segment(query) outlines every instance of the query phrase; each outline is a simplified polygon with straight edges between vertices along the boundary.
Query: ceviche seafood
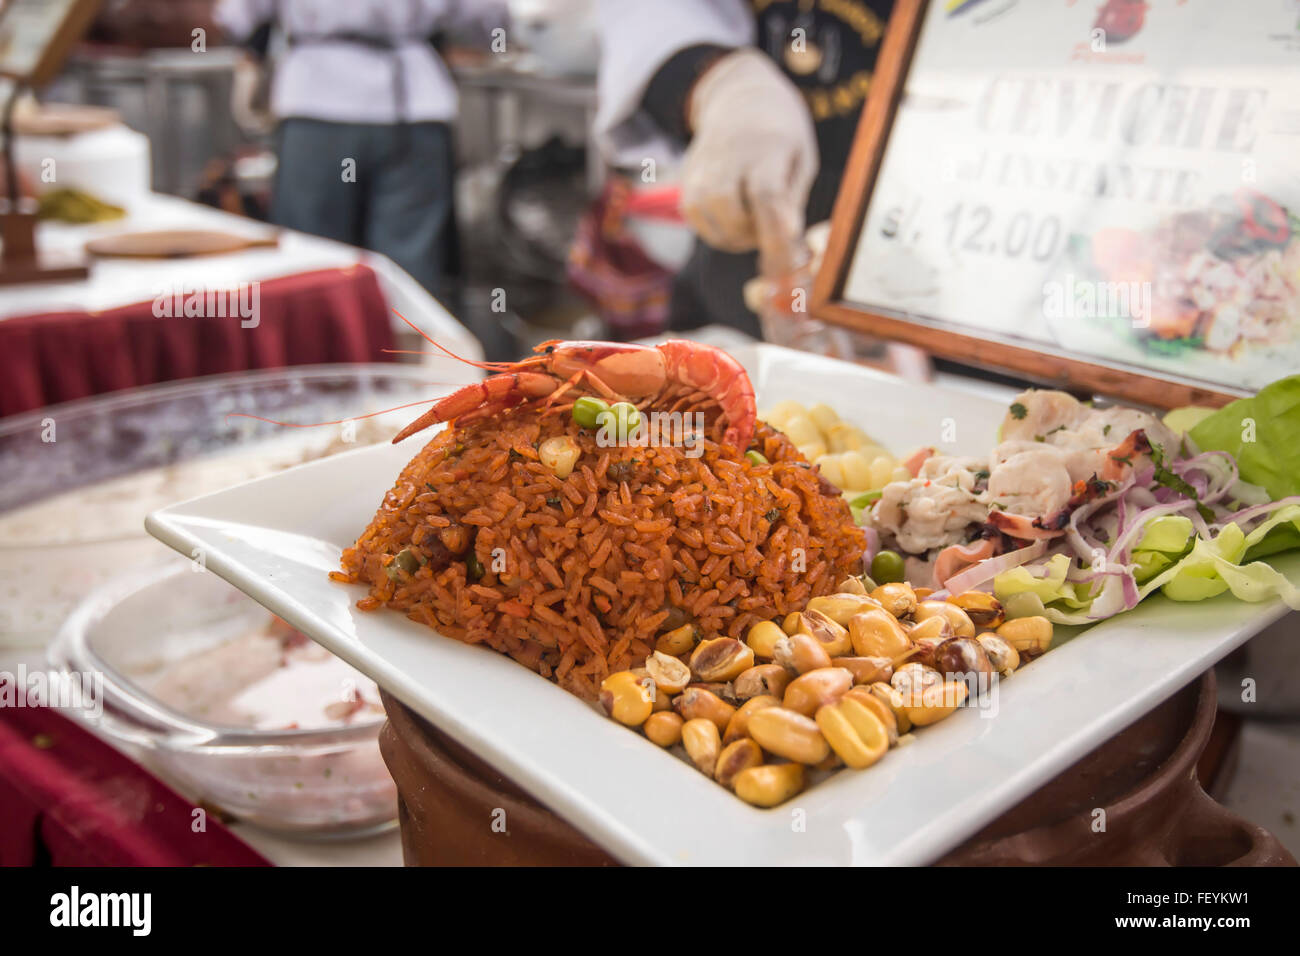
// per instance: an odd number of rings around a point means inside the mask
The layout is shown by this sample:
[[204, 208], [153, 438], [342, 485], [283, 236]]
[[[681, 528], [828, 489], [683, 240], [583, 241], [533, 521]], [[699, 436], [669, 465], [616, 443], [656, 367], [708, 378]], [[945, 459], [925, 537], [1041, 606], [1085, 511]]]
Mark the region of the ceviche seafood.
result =
[[[1095, 408], [1059, 391], [1029, 390], [1014, 398], [1002, 423], [999, 442], [988, 456], [927, 455], [913, 478], [884, 486], [868, 520], [886, 545], [908, 555], [908, 579], [955, 591], [988, 586], [1002, 599], [1021, 593], [1041, 602], [1046, 614], [1057, 623], [1086, 624], [1128, 610], [1157, 589], [1178, 600], [1196, 600], [1228, 591], [1247, 601], [1278, 596], [1300, 608], [1300, 589], [1259, 558], [1300, 544], [1300, 488], [1278, 472], [1277, 457], [1291, 461], [1300, 426], [1300, 378], [1288, 379], [1224, 409], [1162, 419], [1129, 407]], [[1244, 428], [1256, 403], [1268, 408], [1265, 442], [1233, 443], [1229, 438]], [[1176, 427], [1180, 420], [1197, 422], [1188, 432]]]

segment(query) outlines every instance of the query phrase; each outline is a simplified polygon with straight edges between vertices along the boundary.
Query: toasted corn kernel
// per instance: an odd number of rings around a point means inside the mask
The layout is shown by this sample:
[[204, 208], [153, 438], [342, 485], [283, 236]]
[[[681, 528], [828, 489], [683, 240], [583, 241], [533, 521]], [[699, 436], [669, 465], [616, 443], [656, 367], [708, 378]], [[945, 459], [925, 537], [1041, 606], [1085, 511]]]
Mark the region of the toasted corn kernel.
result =
[[1018, 652], [1008, 641], [992, 632], [979, 635], [978, 640], [985, 651], [993, 668], [1004, 676], [1008, 676], [1020, 666], [1020, 657]]
[[891, 679], [891, 685], [901, 696], [905, 705], [918, 701], [920, 693], [924, 690], [942, 683], [942, 676], [934, 669], [915, 662], [911, 662], [898, 669]]
[[681, 741], [684, 722], [681, 716], [671, 711], [660, 711], [652, 714], [643, 725], [643, 730], [647, 738], [659, 746], [665, 748], [671, 747]]
[[977, 640], [965, 638], [953, 638], [942, 643], [936, 651], [934, 668], [948, 680], [963, 680], [969, 684], [972, 677], [977, 687], [986, 688], [990, 685], [994, 670], [984, 649]]
[[800, 615], [801, 612], [792, 612], [783, 619], [781, 626], [783, 631], [788, 635], [796, 633]]
[[686, 690], [674, 699], [674, 708], [688, 722], [697, 719], [706, 719], [713, 723], [720, 733], [724, 730], [737, 709], [722, 700], [717, 694], [701, 688], [688, 686]]
[[885, 657], [893, 660], [906, 654], [911, 648], [911, 641], [897, 620], [882, 608], [874, 608], [855, 615], [849, 622], [849, 632], [854, 652], [857, 656], [870, 657]]
[[716, 768], [716, 764], [721, 748], [718, 728], [712, 721], [701, 718], [686, 720], [681, 729], [682, 744], [691, 760], [700, 771], [712, 777]]
[[672, 711], [673, 707], [673, 696], [666, 692], [661, 692], [655, 691], [652, 709], [653, 714], [666, 711]]
[[871, 597], [879, 603], [883, 609], [887, 611], [896, 618], [903, 618], [908, 617], [914, 612], [918, 602], [915, 593], [910, 585], [904, 582], [881, 584], [871, 593]]
[[748, 737], [748, 722], [754, 713], [768, 707], [781, 706], [782, 700], [774, 695], [762, 694], [749, 699], [737, 709], [725, 729], [722, 740], [724, 746], [728, 745], [737, 740]]
[[763, 765], [763, 753], [759, 745], [749, 738], [741, 738], [725, 746], [718, 757], [715, 770], [715, 779], [723, 786], [731, 788], [737, 775], [746, 770]]
[[832, 666], [846, 668], [853, 676], [854, 685], [868, 684], [880, 681], [889, 681], [893, 673], [893, 665], [889, 658], [882, 657], [845, 656], [832, 658]]
[[646, 670], [660, 692], [670, 695], [680, 693], [691, 681], [691, 670], [677, 658], [657, 650], [646, 660]]
[[811, 671], [793, 680], [788, 687], [783, 698], [782, 706], [808, 717], [812, 717], [819, 707], [832, 703], [839, 699], [853, 684], [853, 675], [848, 669], [832, 666]]
[[898, 720], [894, 713], [886, 703], [866, 686], [856, 686], [845, 694], [846, 699], [853, 698], [871, 710], [881, 722], [886, 731], [889, 746], [897, 745], [898, 738]]
[[1006, 620], [1003, 606], [993, 594], [980, 591], [968, 591], [948, 598], [948, 602], [964, 610], [976, 626], [994, 630]]
[[899, 735], [908, 733], [911, 728], [911, 722], [907, 715], [901, 694], [889, 684], [881, 682], [868, 685], [868, 689], [872, 695], [881, 701], [895, 715]]
[[796, 633], [803, 633], [815, 638], [831, 657], [846, 654], [853, 649], [847, 629], [820, 612], [815, 610], [809, 610], [801, 614]]
[[822, 707], [816, 712], [815, 719], [829, 745], [848, 767], [855, 769], [864, 769], [880, 759], [889, 748], [889, 740], [886, 727], [871, 709], [856, 699], [845, 697], [836, 703]]
[[783, 696], [786, 688], [792, 678], [791, 672], [781, 665], [773, 663], [755, 666], [742, 673], [734, 682], [734, 691], [739, 699], [746, 700], [762, 695], [771, 695], [779, 698]]
[[755, 663], [753, 649], [733, 638], [724, 637], [705, 641], [697, 646], [690, 659], [690, 670], [700, 682], [723, 682], [730, 681]]
[[805, 773], [803, 765], [796, 763], [772, 764], [747, 769], [736, 775], [733, 784], [736, 795], [751, 805], [767, 808], [777, 806], [803, 790]]
[[911, 652], [905, 655], [896, 662], [900, 666], [905, 663], [919, 663], [929, 667], [936, 667], [936, 658], [939, 648], [948, 641], [955, 639], [948, 627], [947, 636], [925, 637], [915, 640]]
[[830, 666], [830, 656], [818, 640], [807, 634], [796, 633], [788, 636], [777, 643], [774, 660], [795, 675]]
[[934, 592], [934, 588], [924, 587], [915, 587], [914, 590], [918, 602], [925, 600], [931, 596]]
[[774, 656], [776, 642], [786, 634], [776, 623], [769, 621], [762, 621], [750, 627], [746, 637], [746, 642], [756, 657], [771, 660]]
[[946, 617], [940, 616], [933, 616], [912, 626], [907, 632], [909, 638], [915, 642], [930, 639], [946, 640], [956, 636], [951, 625]]
[[710, 692], [729, 704], [735, 705], [739, 703], [734, 690], [734, 684], [730, 682], [705, 682], [693, 681], [688, 685], [688, 689], [693, 688]]
[[601, 684], [600, 701], [606, 713], [621, 723], [630, 726], [641, 726], [653, 711], [653, 683], [647, 678], [639, 678], [630, 671], [621, 671], [608, 676]]
[[946, 601], [938, 600], [927, 600], [918, 603], [913, 618], [919, 623], [935, 616], [943, 616], [948, 620], [955, 636], [973, 638], [975, 634], [975, 627], [970, 617], [959, 607]]
[[801, 714], [783, 707], [773, 707], [760, 710], [752, 715], [749, 722], [750, 735], [765, 751], [803, 764], [817, 764], [829, 755], [829, 746], [813, 720]]
[[1023, 662], [1046, 652], [1051, 643], [1053, 635], [1053, 625], [1046, 617], [1038, 616], [1016, 618], [1004, 622], [997, 630], [997, 635], [1007, 641], [1019, 654]]
[[966, 698], [968, 690], [966, 683], [955, 681], [938, 684], [920, 691], [919, 705], [906, 705], [907, 697], [905, 703], [907, 714], [912, 724], [916, 726], [927, 726], [947, 717], [962, 705]]
[[860, 578], [851, 576], [842, 580], [837, 587], [837, 593], [863, 595], [867, 595], [868, 591]]
[[689, 652], [695, 647], [697, 634], [694, 625], [686, 624], [658, 636], [655, 646], [656, 650], [672, 656], [678, 656]]
[[847, 626], [850, 618], [857, 614], [870, 609], [879, 609], [879, 604], [869, 596], [850, 593], [837, 593], [811, 598], [807, 604], [804, 611], [818, 611], [842, 626]]

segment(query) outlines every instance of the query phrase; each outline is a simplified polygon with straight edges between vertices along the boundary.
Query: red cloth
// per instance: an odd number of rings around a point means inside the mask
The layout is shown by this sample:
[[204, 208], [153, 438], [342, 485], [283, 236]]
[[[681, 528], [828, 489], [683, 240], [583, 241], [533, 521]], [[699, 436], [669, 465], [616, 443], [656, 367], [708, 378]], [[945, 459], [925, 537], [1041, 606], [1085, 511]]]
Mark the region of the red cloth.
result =
[[322, 270], [264, 281], [259, 284], [258, 326], [243, 328], [239, 317], [157, 317], [152, 300], [98, 313], [51, 313], [0, 320], [0, 417], [104, 392], [196, 376], [293, 365], [392, 360], [383, 350], [395, 345], [388, 307], [372, 269], [359, 265], [350, 268]]
[[1, 707], [0, 712], [0, 866], [30, 866], [36, 864], [79, 866], [262, 866], [271, 865], [208, 813], [203, 832], [192, 830], [194, 806], [109, 745], [56, 712], [44, 707]]

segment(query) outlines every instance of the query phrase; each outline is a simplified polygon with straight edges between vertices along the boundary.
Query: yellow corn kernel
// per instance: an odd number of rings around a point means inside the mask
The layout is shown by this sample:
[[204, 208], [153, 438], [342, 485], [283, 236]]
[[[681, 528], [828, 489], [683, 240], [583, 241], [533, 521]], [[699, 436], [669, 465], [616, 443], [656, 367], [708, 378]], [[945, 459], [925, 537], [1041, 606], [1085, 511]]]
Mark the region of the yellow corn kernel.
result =
[[756, 657], [771, 660], [774, 656], [776, 642], [785, 635], [782, 629], [772, 621], [761, 621], [751, 626], [746, 636], [746, 642]]
[[816, 610], [810, 610], [801, 613], [796, 633], [808, 635], [817, 640], [831, 657], [847, 654], [853, 647], [847, 629]]
[[847, 626], [850, 619], [856, 614], [873, 609], [879, 609], [879, 604], [868, 595], [851, 593], [836, 593], [810, 598], [804, 611], [817, 611], [841, 626]]
[[907, 715], [902, 696], [887, 682], [878, 682], [866, 686], [868, 691], [888, 708], [894, 716], [899, 734], [907, 734], [911, 728], [911, 722]]
[[830, 666], [831, 657], [819, 641], [807, 634], [795, 633], [784, 638], [777, 642], [774, 661], [784, 667], [793, 674], [802, 674], [816, 669]]
[[729, 721], [722, 738], [723, 746], [729, 745], [737, 740], [748, 737], [748, 723], [753, 714], [760, 710], [775, 706], [781, 706], [781, 699], [771, 694], [760, 694], [750, 698], [738, 708]]
[[840, 423], [841, 419], [837, 412], [826, 403], [818, 403], [809, 407], [807, 414], [822, 434], [828, 433], [833, 426]]
[[717, 694], [702, 688], [689, 686], [673, 700], [674, 709], [688, 722], [695, 719], [706, 719], [715, 724], [720, 733], [725, 729], [737, 709], [723, 700]]
[[778, 402], [765, 412], [760, 414], [759, 418], [778, 430], [784, 431], [784, 425], [792, 417], [796, 415], [807, 416], [807, 410], [803, 404], [793, 400], [784, 400]]
[[870, 469], [870, 463], [860, 450], [851, 450], [842, 452], [841, 468], [847, 487], [856, 488], [866, 488], [871, 480]]
[[932, 617], [939, 616], [945, 617], [952, 628], [954, 636], [971, 638], [975, 637], [975, 627], [970, 617], [959, 607], [946, 601], [938, 600], [927, 600], [918, 603], [913, 616], [918, 624]]
[[656, 650], [646, 661], [646, 668], [648, 675], [655, 683], [658, 690], [667, 696], [679, 693], [691, 682], [691, 669], [677, 658]]
[[899, 619], [909, 617], [915, 610], [918, 602], [915, 593], [909, 584], [902, 582], [882, 584], [871, 592], [871, 597], [880, 604], [883, 609]]
[[656, 640], [655, 650], [674, 656], [679, 656], [689, 652], [695, 647], [696, 639], [696, 631], [694, 625], [686, 624], [673, 630], [660, 634]]
[[844, 697], [854, 699], [873, 712], [885, 728], [888, 739], [889, 747], [897, 744], [899, 734], [897, 717], [883, 699], [872, 692], [869, 686], [856, 686], [846, 693]]
[[765, 750], [776, 755], [799, 763], [817, 764], [829, 754], [829, 747], [813, 719], [783, 707], [772, 707], [760, 710], [753, 714], [749, 721], [750, 736]]
[[796, 414], [786, 419], [783, 431], [792, 444], [799, 446], [814, 442], [820, 444], [824, 442], [821, 432], [807, 414]]
[[794, 679], [787, 688], [781, 705], [806, 717], [812, 717], [818, 708], [838, 700], [853, 684], [853, 674], [845, 668], [831, 666], [811, 671]]
[[[916, 726], [928, 726], [950, 715], [963, 704], [968, 692], [967, 684], [960, 681], [950, 681], [930, 686], [920, 691], [920, 705], [909, 706], [905, 703], [905, 708], [910, 722]], [[909, 698], [904, 694], [905, 702]]]
[[845, 478], [842, 468], [840, 455], [827, 453], [820, 456], [812, 463], [820, 469], [821, 475], [838, 489], [845, 487]]
[[653, 711], [654, 696], [652, 689], [653, 685], [648, 678], [639, 678], [630, 671], [622, 671], [608, 676], [601, 684], [600, 701], [606, 713], [621, 723], [630, 726], [641, 726]]
[[731, 680], [755, 664], [755, 654], [752, 648], [733, 638], [725, 637], [705, 641], [699, 644], [691, 654], [690, 669], [697, 680], [705, 682], [725, 682]]
[[904, 655], [911, 649], [912, 642], [895, 617], [883, 609], [875, 607], [856, 614], [849, 620], [848, 627], [853, 650], [858, 657], [882, 657], [895, 660]]
[[1053, 635], [1053, 624], [1044, 616], [1030, 616], [1005, 621], [997, 630], [997, 634], [1009, 643], [1026, 660], [1046, 652], [1051, 643]]
[[836, 703], [821, 707], [816, 713], [815, 719], [829, 745], [846, 765], [854, 769], [864, 769], [877, 761], [888, 750], [889, 740], [886, 728], [869, 707], [856, 699], [846, 697]]
[[792, 678], [791, 672], [779, 664], [771, 663], [752, 667], [737, 677], [733, 683], [733, 689], [736, 697], [742, 700], [748, 700], [758, 696], [770, 695], [780, 698]]
[[803, 765], [796, 763], [763, 765], [745, 770], [738, 774], [733, 781], [735, 793], [744, 801], [755, 806], [767, 808], [777, 806], [803, 790], [805, 773]]
[[721, 748], [718, 728], [712, 721], [700, 718], [685, 721], [681, 729], [682, 743], [690, 759], [700, 771], [710, 777], [714, 775], [717, 759]]
[[760, 766], [763, 762], [763, 754], [759, 745], [749, 738], [740, 738], [723, 747], [717, 759], [714, 776], [718, 783], [725, 787], [731, 788], [737, 775], [746, 770]]
[[948, 602], [962, 609], [976, 626], [992, 630], [998, 627], [1006, 620], [1003, 606], [994, 595], [980, 591], [968, 591], [961, 594], [948, 597]]
[[647, 738], [659, 746], [665, 748], [669, 748], [680, 742], [682, 735], [683, 719], [671, 710], [652, 713], [643, 725], [643, 730]]
[[832, 659], [832, 666], [849, 670], [852, 675], [855, 685], [871, 684], [880, 681], [887, 681], [892, 678], [893, 670], [893, 664], [890, 658], [865, 656], [840, 656]]

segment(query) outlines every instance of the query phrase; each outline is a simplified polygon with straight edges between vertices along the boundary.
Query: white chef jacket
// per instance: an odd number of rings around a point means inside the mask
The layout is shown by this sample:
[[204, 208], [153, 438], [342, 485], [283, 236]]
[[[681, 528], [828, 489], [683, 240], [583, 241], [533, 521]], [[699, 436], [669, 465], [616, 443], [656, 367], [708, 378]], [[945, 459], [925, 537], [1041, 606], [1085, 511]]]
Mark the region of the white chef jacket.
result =
[[[289, 50], [276, 63], [271, 92], [271, 111], [279, 118], [306, 118], [338, 122], [389, 124], [399, 122], [450, 121], [457, 113], [457, 92], [449, 71], [427, 40], [437, 29], [479, 29], [483, 34], [506, 21], [505, 0], [220, 0], [215, 11], [216, 22], [236, 41], [245, 41], [262, 24], [273, 19], [290, 40]], [[347, 38], [349, 34], [374, 38], [389, 47], [367, 45]]]
[[596, 139], [609, 162], [618, 166], [639, 167], [647, 157], [659, 162], [674, 162], [681, 151], [640, 108], [647, 87], [656, 72], [671, 56], [684, 48], [704, 43], [730, 47], [753, 45], [757, 35], [752, 7], [743, 0], [598, 0], [598, 23], [601, 47], [598, 87], [599, 100], [595, 124]]

